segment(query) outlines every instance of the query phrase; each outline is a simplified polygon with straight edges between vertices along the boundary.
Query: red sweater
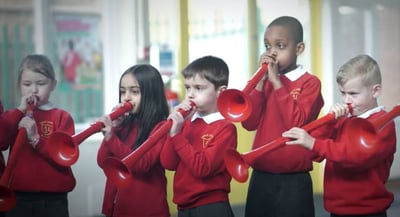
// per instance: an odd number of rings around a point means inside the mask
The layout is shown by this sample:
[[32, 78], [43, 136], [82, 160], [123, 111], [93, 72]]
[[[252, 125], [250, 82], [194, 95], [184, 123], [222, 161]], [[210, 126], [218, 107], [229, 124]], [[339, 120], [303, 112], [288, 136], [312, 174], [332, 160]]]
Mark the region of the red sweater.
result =
[[[45, 192], [68, 192], [72, 191], [76, 183], [74, 176], [70, 167], [66, 167], [60, 166], [53, 161], [46, 150], [48, 146], [53, 145], [47, 143], [49, 136], [56, 131], [64, 131], [71, 135], [74, 135], [74, 123], [72, 118], [67, 111], [47, 106], [46, 110], [36, 109], [33, 112], [33, 118], [35, 119], [40, 139], [35, 149], [27, 142], [21, 146], [20, 152], [17, 156], [19, 160], [16, 161], [16, 165], [13, 171], [13, 177], [11, 180], [10, 188], [17, 191], [21, 191], [34, 192], [38, 191]], [[9, 137], [8, 141], [1, 145], [11, 146], [11, 152], [18, 132], [18, 122], [26, 115], [17, 109], [14, 109], [3, 113], [3, 117], [8, 120], [10, 127], [7, 131], [7, 134], [3, 133], [0, 136], [0, 141], [5, 141], [1, 138]]]
[[[300, 127], [316, 119], [323, 105], [323, 99], [321, 93], [321, 87], [320, 80], [315, 76], [305, 73], [291, 82], [286, 75], [281, 75], [280, 78], [283, 85], [280, 89], [273, 90], [271, 82], [267, 81], [262, 92], [254, 90], [250, 93], [250, 98], [253, 104], [253, 111], [248, 119], [242, 122], [242, 126], [248, 130], [257, 130], [253, 144], [252, 149], [255, 149], [268, 143], [280, 137], [284, 131], [296, 126]], [[256, 160], [252, 167], [257, 170], [274, 173], [290, 173], [295, 172], [308, 171], [312, 169], [312, 160], [315, 154], [307, 150], [300, 146], [285, 146], [264, 155]]]
[[[128, 165], [132, 173], [132, 183], [128, 188], [118, 189], [111, 181], [107, 179], [104, 196], [102, 213], [107, 216], [120, 217], [130, 217], [134, 216], [149, 217], [169, 217], [169, 209], [166, 197], [166, 184], [165, 169], [160, 165], [159, 157], [162, 146], [165, 140], [165, 136], [152, 146], [134, 165]], [[114, 134], [109, 141], [103, 140], [98, 152], [97, 162], [100, 167], [103, 167], [103, 162], [108, 157], [115, 157], [122, 159], [132, 152], [132, 146], [137, 135], [138, 129], [137, 124], [130, 133], [126, 128], [122, 129], [123, 140]], [[153, 133], [165, 122], [160, 122], [151, 133]]]
[[230, 185], [231, 177], [225, 167], [223, 159], [223, 153], [229, 149], [236, 149], [237, 143], [237, 133], [236, 128], [232, 123], [225, 120], [219, 113], [216, 113], [204, 118], [209, 119], [207, 124], [203, 118], [196, 118], [193, 122], [188, 119], [184, 124], [182, 131], [173, 137], [169, 137], [161, 153], [161, 162], [164, 167], [170, 170], [175, 170], [173, 189], [173, 201], [178, 205], [178, 209], [183, 209], [196, 207], [212, 203], [224, 201], [229, 201], [228, 194], [230, 191]]
[[[8, 140], [8, 138], [2, 138], [5, 136], [0, 136], [0, 171], [0, 175], [2, 175], [5, 168], [5, 161], [2, 152], [3, 151], [7, 149], [7, 147], [5, 144]], [[0, 130], [1, 134], [7, 134], [5, 133], [9, 128], [8, 124], [4, 119], [2, 116], [3, 110], [3, 106], [1, 100], [0, 101]]]
[[[360, 139], [358, 135], [365, 135], [363, 134], [357, 134], [357, 129], [350, 129], [346, 126], [349, 122], [349, 118], [341, 118], [333, 125], [320, 130], [325, 130], [324, 134], [330, 139], [316, 139], [313, 150], [326, 159], [324, 182], [324, 201], [325, 209], [330, 212], [341, 215], [360, 215], [378, 213], [386, 210], [394, 200], [393, 194], [386, 189], [385, 184], [388, 179], [396, 148], [396, 133], [393, 121], [382, 129], [377, 135], [376, 146], [380, 147], [374, 152], [366, 152], [359, 148], [361, 146], [348, 139], [348, 135], [355, 136], [356, 141]], [[381, 117], [386, 111], [381, 111], [368, 117], [369, 120]], [[312, 134], [318, 134], [323, 135], [318, 130]]]

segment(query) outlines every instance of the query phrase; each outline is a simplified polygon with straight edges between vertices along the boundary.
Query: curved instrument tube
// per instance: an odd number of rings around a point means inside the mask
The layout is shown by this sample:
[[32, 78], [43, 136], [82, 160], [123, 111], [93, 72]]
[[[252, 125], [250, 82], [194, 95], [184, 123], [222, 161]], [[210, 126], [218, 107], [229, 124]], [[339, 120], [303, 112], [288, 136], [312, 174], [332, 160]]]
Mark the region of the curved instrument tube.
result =
[[[75, 135], [71, 136], [64, 132], [59, 131], [51, 134], [48, 140], [49, 145], [48, 148], [49, 155], [51, 156], [54, 161], [63, 166], [70, 166], [76, 162], [79, 156], [79, 152], [78, 145], [82, 143], [86, 139], [95, 133], [100, 132], [104, 125], [102, 122], [98, 121], [91, 125], [91, 126]], [[109, 114], [111, 120], [114, 120], [125, 113], [133, 109], [132, 103], [126, 102], [120, 107], [119, 107]]]
[[241, 122], [247, 119], [250, 115], [252, 111], [253, 107], [252, 103], [248, 96], [251, 91], [255, 88], [257, 84], [261, 79], [267, 71], [268, 66], [265, 62], [256, 72], [248, 82], [243, 91], [235, 89], [229, 89], [222, 92], [218, 98], [217, 105], [220, 112], [225, 118], [231, 121], [236, 122]]

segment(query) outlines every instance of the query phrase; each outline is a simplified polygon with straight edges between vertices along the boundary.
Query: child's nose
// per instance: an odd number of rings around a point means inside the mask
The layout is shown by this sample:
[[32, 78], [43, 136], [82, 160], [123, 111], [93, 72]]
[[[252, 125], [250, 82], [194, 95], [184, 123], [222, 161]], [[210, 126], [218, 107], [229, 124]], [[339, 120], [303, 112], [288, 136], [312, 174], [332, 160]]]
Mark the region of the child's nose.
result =
[[352, 102], [352, 101], [351, 97], [347, 94], [346, 94], [344, 95], [343, 96], [343, 102], [346, 104], [351, 104]]
[[194, 91], [190, 90], [187, 91], [187, 96], [189, 99], [193, 99], [194, 97]]
[[38, 86], [34, 84], [30, 87], [32, 87], [31, 91], [32, 89], [32, 93], [37, 93], [38, 91]]
[[128, 101], [132, 99], [131, 95], [128, 91], [124, 93], [122, 97], [123, 101]]

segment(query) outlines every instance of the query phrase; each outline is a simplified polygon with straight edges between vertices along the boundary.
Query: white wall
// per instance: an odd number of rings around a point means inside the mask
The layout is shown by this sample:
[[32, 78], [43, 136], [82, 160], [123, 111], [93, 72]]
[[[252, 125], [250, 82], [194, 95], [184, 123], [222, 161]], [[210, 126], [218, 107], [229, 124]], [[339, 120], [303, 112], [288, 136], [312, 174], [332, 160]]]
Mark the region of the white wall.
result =
[[102, 169], [97, 164], [97, 152], [101, 142], [102, 136], [101, 134], [96, 134], [84, 141], [79, 147], [80, 155], [78, 160], [72, 167], [76, 180], [77, 185], [73, 191], [69, 195], [69, 199], [70, 217], [82, 217], [97, 216], [101, 215], [102, 202], [103, 198], [105, 183], [105, 176]]

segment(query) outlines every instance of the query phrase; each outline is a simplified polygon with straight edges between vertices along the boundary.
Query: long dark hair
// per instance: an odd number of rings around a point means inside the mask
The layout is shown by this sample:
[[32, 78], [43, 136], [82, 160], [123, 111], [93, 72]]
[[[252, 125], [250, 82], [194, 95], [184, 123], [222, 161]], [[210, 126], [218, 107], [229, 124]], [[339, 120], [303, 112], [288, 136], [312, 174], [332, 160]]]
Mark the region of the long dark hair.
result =
[[[139, 127], [137, 136], [132, 147], [134, 149], [138, 148], [148, 137], [150, 133], [157, 124], [168, 117], [169, 113], [169, 108], [165, 94], [164, 84], [159, 71], [149, 64], [138, 64], [140, 65], [135, 65], [127, 69], [121, 76], [119, 84], [121, 85], [121, 78], [129, 74], [135, 77], [139, 84], [141, 93], [140, 106], [137, 113], [128, 115], [124, 120], [121, 127], [127, 127], [129, 133], [130, 132], [136, 121]], [[121, 102], [121, 92], [119, 92], [119, 102]]]

